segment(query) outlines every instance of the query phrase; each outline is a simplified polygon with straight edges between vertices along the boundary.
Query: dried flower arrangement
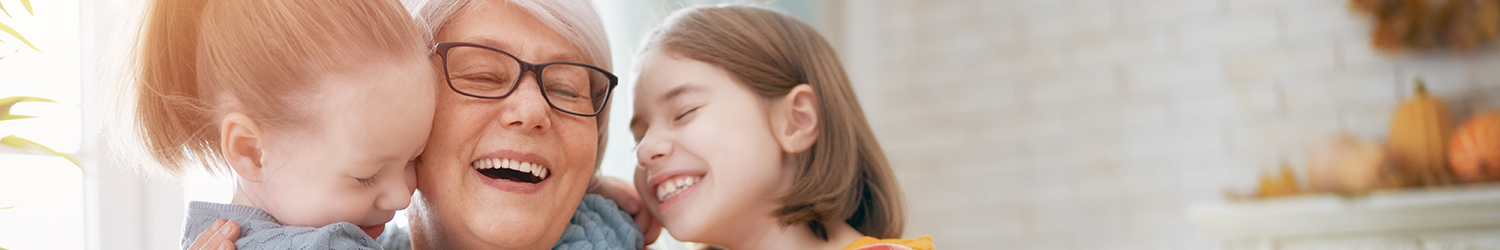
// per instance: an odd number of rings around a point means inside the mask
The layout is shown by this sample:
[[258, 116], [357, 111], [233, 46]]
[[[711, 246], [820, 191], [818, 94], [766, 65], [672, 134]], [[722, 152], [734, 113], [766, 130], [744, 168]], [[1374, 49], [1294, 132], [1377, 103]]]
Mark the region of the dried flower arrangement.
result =
[[1351, 0], [1350, 7], [1357, 12], [1373, 17], [1374, 27], [1371, 33], [1372, 45], [1379, 50], [1388, 53], [1396, 53], [1403, 50], [1424, 51], [1443, 49], [1459, 52], [1471, 52], [1492, 44], [1500, 37], [1500, 0]]

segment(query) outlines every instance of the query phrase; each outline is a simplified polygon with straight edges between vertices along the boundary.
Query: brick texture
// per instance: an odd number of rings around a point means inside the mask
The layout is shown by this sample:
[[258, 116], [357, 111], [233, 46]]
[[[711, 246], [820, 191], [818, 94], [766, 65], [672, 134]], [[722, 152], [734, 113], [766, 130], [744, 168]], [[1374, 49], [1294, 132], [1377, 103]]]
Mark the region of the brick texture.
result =
[[908, 236], [934, 235], [940, 248], [954, 249], [1223, 249], [1226, 245], [1195, 230], [1183, 213], [1188, 204], [1223, 200], [1223, 189], [1251, 189], [1256, 174], [1288, 161], [1300, 169], [1306, 150], [1335, 132], [1344, 131], [1382, 141], [1394, 106], [1409, 92], [1412, 79], [1421, 75], [1433, 92], [1448, 100], [1458, 119], [1475, 109], [1500, 106], [1500, 54], [1493, 49], [1474, 54], [1385, 55], [1369, 47], [1367, 20], [1348, 10], [1345, 0], [1093, 0], [924, 1], [850, 0], [834, 1], [828, 31], [843, 56], [874, 129], [892, 161], [909, 202]]

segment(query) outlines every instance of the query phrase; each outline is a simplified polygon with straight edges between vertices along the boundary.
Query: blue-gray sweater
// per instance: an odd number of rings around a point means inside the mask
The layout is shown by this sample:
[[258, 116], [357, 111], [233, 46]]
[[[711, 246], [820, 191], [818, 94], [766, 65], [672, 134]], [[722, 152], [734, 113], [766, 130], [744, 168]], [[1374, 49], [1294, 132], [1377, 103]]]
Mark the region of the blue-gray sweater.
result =
[[261, 209], [239, 205], [194, 201], [189, 204], [189, 211], [181, 244], [184, 249], [188, 248], [196, 237], [211, 226], [215, 219], [221, 218], [239, 223], [241, 236], [235, 243], [237, 250], [276, 249], [381, 249], [378, 243], [367, 235], [357, 226], [348, 222], [340, 222], [320, 227], [285, 226]]
[[[258, 249], [381, 249], [402, 250], [411, 249], [410, 237], [407, 229], [398, 227], [390, 223], [378, 242], [370, 238], [356, 226], [345, 221], [317, 228], [307, 227], [284, 226], [262, 210], [245, 206], [193, 201], [190, 207], [182, 244], [184, 249], [191, 245], [192, 241], [218, 218], [238, 221], [241, 227], [241, 237], [236, 242], [236, 247], [241, 250]], [[566, 230], [554, 249], [573, 250], [620, 250], [641, 249], [644, 241], [642, 234], [629, 215], [620, 209], [614, 202], [594, 194], [587, 194], [580, 203]]]

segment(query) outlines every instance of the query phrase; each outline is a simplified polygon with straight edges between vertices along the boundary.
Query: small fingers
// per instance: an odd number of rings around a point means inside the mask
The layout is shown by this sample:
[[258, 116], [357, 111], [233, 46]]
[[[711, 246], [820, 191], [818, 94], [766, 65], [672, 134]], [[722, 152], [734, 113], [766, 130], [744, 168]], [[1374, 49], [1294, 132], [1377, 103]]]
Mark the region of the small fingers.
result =
[[216, 246], [220, 240], [217, 236], [220, 228], [224, 225], [225, 221], [224, 219], [216, 219], [209, 228], [196, 237], [188, 249], [193, 250], [218, 249]]
[[218, 231], [215, 237], [219, 239], [218, 242], [219, 246], [214, 249], [225, 250], [233, 250], [236, 248], [235, 243], [240, 235], [240, 229], [238, 223], [235, 221], [229, 220]]

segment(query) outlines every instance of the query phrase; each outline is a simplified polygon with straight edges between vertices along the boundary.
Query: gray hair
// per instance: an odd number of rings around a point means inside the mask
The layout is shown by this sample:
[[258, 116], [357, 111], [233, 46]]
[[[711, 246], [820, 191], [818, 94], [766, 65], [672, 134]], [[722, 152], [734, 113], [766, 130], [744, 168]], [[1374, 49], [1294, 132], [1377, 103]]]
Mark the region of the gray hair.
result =
[[[611, 53], [601, 19], [591, 1], [587, 0], [498, 0], [512, 4], [529, 13], [565, 38], [584, 53], [586, 63], [612, 72]], [[435, 37], [449, 21], [474, 0], [401, 0], [421, 28], [423, 36], [428, 44], [436, 44]], [[596, 153], [595, 170], [599, 169], [607, 142], [608, 115], [610, 107], [606, 106], [603, 112], [596, 116], [599, 131], [598, 149]], [[597, 83], [608, 79], [593, 79]]]

